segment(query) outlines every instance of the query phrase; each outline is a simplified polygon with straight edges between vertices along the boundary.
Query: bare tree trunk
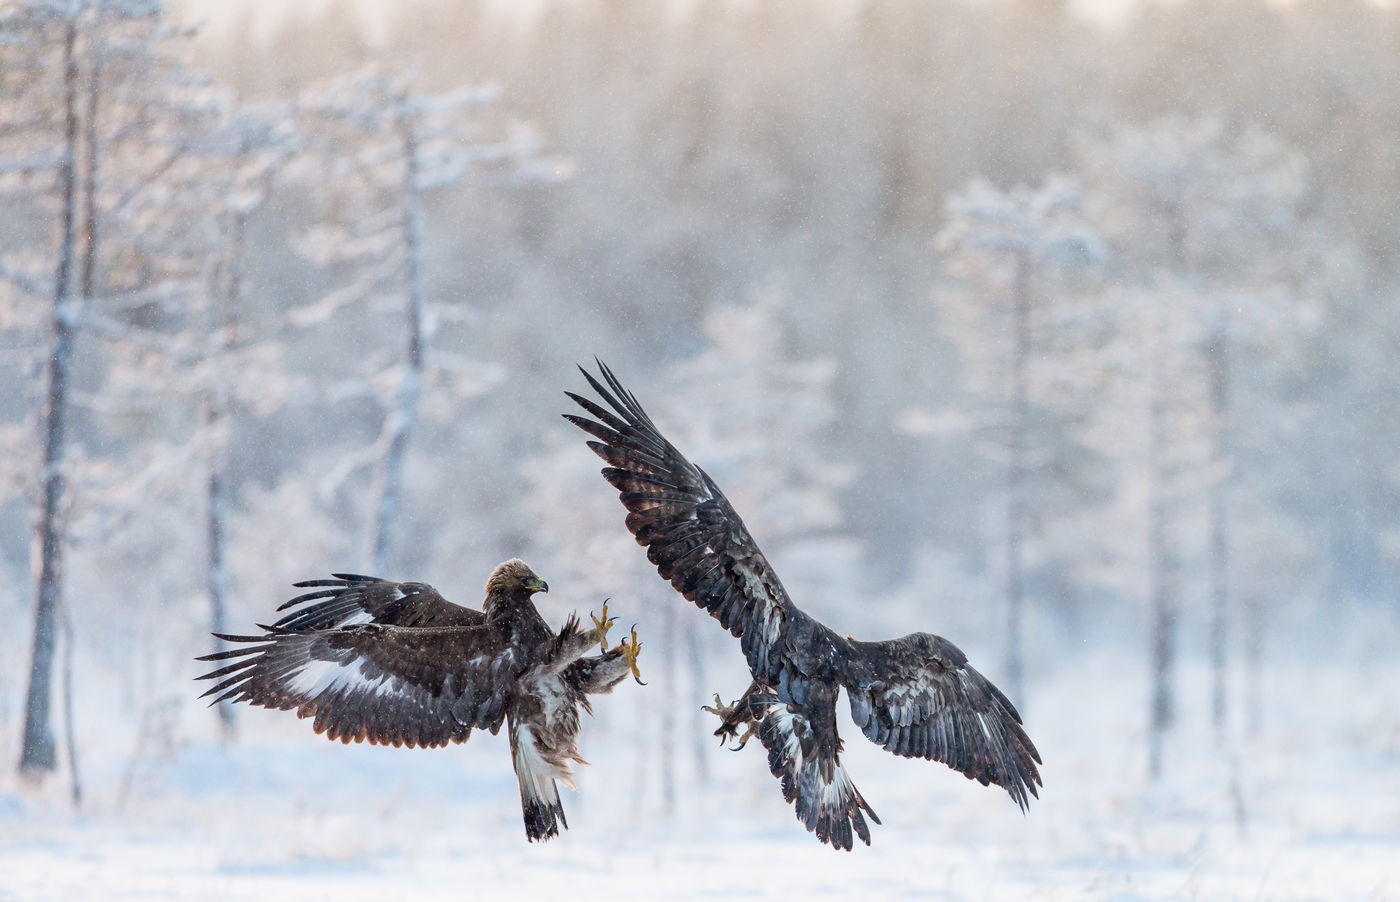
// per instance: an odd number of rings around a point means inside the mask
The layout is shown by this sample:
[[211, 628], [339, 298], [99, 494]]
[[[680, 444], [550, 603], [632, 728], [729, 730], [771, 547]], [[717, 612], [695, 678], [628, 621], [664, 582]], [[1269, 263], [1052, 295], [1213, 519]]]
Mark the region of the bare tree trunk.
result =
[[1208, 575], [1210, 586], [1211, 612], [1209, 646], [1212, 675], [1211, 713], [1217, 743], [1224, 743], [1227, 714], [1227, 655], [1230, 620], [1228, 582], [1228, 491], [1231, 479], [1228, 472], [1226, 443], [1229, 366], [1228, 328], [1223, 311], [1207, 352], [1207, 359], [1211, 413], [1210, 427], [1212, 444], [1211, 462], [1219, 481], [1212, 487], [1208, 505], [1209, 552]]
[[1013, 302], [1013, 343], [1011, 374], [1012, 381], [1007, 489], [1007, 633], [1006, 666], [1008, 685], [1016, 704], [1025, 706], [1023, 637], [1025, 612], [1023, 558], [1027, 513], [1026, 490], [1026, 456], [1029, 410], [1027, 363], [1030, 350], [1030, 260], [1027, 252], [1018, 253]]
[[[83, 197], [83, 219], [85, 240], [80, 257], [79, 280], [79, 295], [85, 303], [95, 295], [99, 238], [99, 220], [96, 201], [99, 165], [98, 111], [102, 71], [101, 64], [102, 58], [98, 35], [94, 31], [89, 40], [90, 67], [87, 83], [87, 106], [84, 124], [85, 152], [81, 182]], [[75, 634], [72, 605], [65, 602], [62, 606], [62, 622], [64, 646], [63, 681], [64, 731], [71, 784], [71, 799], [75, 808], [81, 807], [83, 792], [78, 759], [74, 710], [73, 661]]]
[[20, 770], [28, 778], [38, 780], [55, 768], [55, 744], [50, 719], [50, 701], [58, 609], [62, 598], [63, 543], [60, 513], [65, 484], [62, 468], [66, 446], [67, 391], [72, 349], [71, 285], [73, 272], [77, 184], [75, 169], [79, 131], [77, 103], [78, 62], [76, 52], [78, 26], [75, 19], [68, 20], [64, 37], [64, 154], [58, 170], [58, 186], [61, 197], [61, 231], [54, 292], [54, 347], [49, 363], [42, 479], [42, 505], [37, 534], [40, 569], [35, 610], [35, 621]]
[[373, 555], [374, 573], [388, 575], [394, 528], [400, 501], [403, 465], [411, 430], [415, 423], [422, 376], [424, 297], [422, 262], [423, 249], [421, 197], [419, 183], [420, 166], [416, 130], [406, 99], [400, 97], [396, 123], [401, 135], [404, 164], [402, 203], [406, 288], [407, 350], [396, 410], [388, 417], [389, 440], [382, 466]]
[[65, 606], [62, 620], [64, 644], [63, 667], [63, 694], [65, 733], [71, 786], [71, 799], [75, 809], [81, 806], [83, 794], [78, 760], [73, 701], [73, 660], [75, 637], [71, 607]]
[[[685, 618], [684, 638], [692, 675], [692, 698], [704, 698], [710, 690], [698, 631], [695, 625], [696, 618]], [[705, 716], [702, 705], [691, 705], [692, 719], [693, 748], [696, 779], [705, 784], [709, 779], [710, 735], [705, 726]]]
[[669, 821], [674, 816], [675, 808], [676, 761], [676, 710], [679, 697], [675, 659], [678, 651], [676, 605], [665, 605], [663, 617], [663, 670], [662, 679], [668, 697], [664, 703], [659, 728], [659, 775], [663, 816]]
[[1149, 720], [1149, 776], [1156, 780], [1162, 772], [1164, 738], [1174, 720], [1173, 679], [1179, 567], [1170, 522], [1172, 481], [1168, 447], [1168, 410], [1166, 372], [1168, 332], [1166, 325], [1168, 299], [1158, 297], [1156, 301], [1157, 325], [1149, 340], [1152, 348], [1149, 423], [1148, 470], [1149, 490], [1148, 511], [1151, 698]]
[[83, 194], [83, 217], [85, 240], [81, 257], [79, 276], [79, 295], [85, 301], [95, 295], [96, 267], [98, 257], [99, 221], [96, 201], [100, 151], [98, 133], [98, 111], [102, 70], [101, 66], [102, 58], [98, 35], [93, 31], [89, 40], [89, 54], [91, 61], [87, 86], [87, 106], [84, 127], [85, 144], [84, 171], [81, 181]]
[[1246, 733], [1251, 736], [1257, 736], [1262, 726], [1263, 719], [1262, 702], [1262, 666], [1266, 621], [1263, 599], [1257, 594], [1247, 597], [1244, 607], [1245, 623], [1244, 661], [1246, 674], [1245, 701]]
[[[226, 633], [228, 587], [229, 583], [225, 553], [224, 527], [227, 509], [228, 386], [227, 356], [236, 322], [236, 312], [241, 286], [241, 264], [246, 216], [239, 211], [228, 216], [228, 234], [222, 276], [210, 309], [211, 349], [211, 371], [205, 410], [205, 427], [209, 440], [206, 506], [207, 528], [207, 590], [209, 594], [212, 633]], [[225, 738], [231, 738], [235, 729], [235, 714], [232, 702], [220, 702], [216, 707]], [[213, 645], [216, 652], [226, 649], [226, 642], [216, 638]]]

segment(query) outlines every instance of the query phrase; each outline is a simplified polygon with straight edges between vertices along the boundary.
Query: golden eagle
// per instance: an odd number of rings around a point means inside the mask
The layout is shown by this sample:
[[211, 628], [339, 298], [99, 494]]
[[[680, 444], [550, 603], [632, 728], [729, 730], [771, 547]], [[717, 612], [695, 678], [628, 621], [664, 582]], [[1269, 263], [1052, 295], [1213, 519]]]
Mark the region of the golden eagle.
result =
[[722, 717], [716, 735], [744, 743], [755, 731], [768, 752], [770, 768], [805, 827], [834, 848], [850, 850], [853, 834], [869, 845], [871, 836], [862, 812], [881, 823], [839, 763], [842, 746], [835, 719], [838, 691], [845, 688], [854, 722], [872, 742], [897, 755], [940, 761], [974, 780], [1003, 787], [1023, 810], [1038, 790], [1040, 756], [1021, 725], [1020, 715], [1006, 696], [969, 664], [963, 652], [945, 638], [923, 632], [881, 642], [863, 642], [834, 632], [797, 608], [724, 494], [703, 470], [689, 462], [661, 433], [634, 397], [599, 360], [602, 383], [580, 368], [605, 406], [571, 392], [565, 393], [594, 419], [565, 413], [566, 418], [596, 439], [587, 445], [609, 465], [601, 473], [620, 493], [628, 528], [663, 578], [738, 638], [754, 681], [733, 705], [705, 709]]
[[[197, 678], [220, 680], [204, 696], [295, 712], [330, 739], [427, 748], [466, 741], [474, 728], [496, 733], [506, 721], [528, 839], [544, 841], [567, 827], [556, 781], [572, 787], [571, 762], [585, 763], [576, 744], [580, 710], [592, 712], [586, 695], [607, 693], [630, 672], [640, 682], [636, 662], [640, 647], [635, 634], [608, 650], [605, 636], [612, 623], [606, 605], [587, 630], [572, 615], [556, 635], [537, 611], [530, 597], [549, 588], [522, 560], [513, 559], [496, 566], [487, 583], [483, 611], [452, 604], [429, 585], [348, 574], [296, 583], [297, 588], [316, 588], [283, 604], [278, 611], [304, 604], [255, 636], [218, 635], [229, 642], [259, 644], [203, 656], [198, 661], [238, 660]], [[586, 654], [596, 642], [602, 654]]]

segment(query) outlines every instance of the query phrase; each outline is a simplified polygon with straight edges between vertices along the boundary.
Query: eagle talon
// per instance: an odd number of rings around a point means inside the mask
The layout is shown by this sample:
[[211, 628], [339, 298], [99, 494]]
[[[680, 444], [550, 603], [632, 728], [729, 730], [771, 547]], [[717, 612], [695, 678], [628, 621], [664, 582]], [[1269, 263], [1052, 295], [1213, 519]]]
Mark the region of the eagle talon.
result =
[[724, 705], [719, 694], [714, 693], [715, 706], [702, 706], [703, 711], [714, 714], [720, 718], [722, 722], [719, 728], [712, 734], [720, 738], [720, 745], [724, 746], [731, 737], [740, 743], [733, 750], [741, 749], [754, 732], [751, 725], [741, 738], [734, 717], [738, 704], [737, 702], [729, 705]]
[[601, 614], [596, 616], [590, 613], [590, 616], [598, 633], [600, 645], [600, 651], [607, 652], [607, 645], [606, 640], [607, 632], [616, 621], [616, 618], [608, 618], [608, 600], [605, 600], [602, 606]]
[[736, 739], [738, 744], [732, 747], [730, 751], [739, 751], [743, 749], [751, 738], [755, 735], [757, 726], [756, 722], [751, 721], [747, 725], [744, 731], [741, 735], [736, 735]]
[[640, 677], [637, 661], [642, 644], [637, 637], [635, 623], [631, 629], [630, 641], [626, 638], [619, 644], [618, 648], [627, 660], [634, 680], [640, 685], [647, 685]]

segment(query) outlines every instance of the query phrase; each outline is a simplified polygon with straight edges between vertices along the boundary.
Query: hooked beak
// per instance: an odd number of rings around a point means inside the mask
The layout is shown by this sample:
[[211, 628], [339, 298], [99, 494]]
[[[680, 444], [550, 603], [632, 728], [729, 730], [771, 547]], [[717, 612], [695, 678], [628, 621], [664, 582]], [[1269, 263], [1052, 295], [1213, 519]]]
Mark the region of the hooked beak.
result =
[[524, 584], [527, 589], [533, 592], [539, 592], [548, 593], [548, 583], [536, 576]]

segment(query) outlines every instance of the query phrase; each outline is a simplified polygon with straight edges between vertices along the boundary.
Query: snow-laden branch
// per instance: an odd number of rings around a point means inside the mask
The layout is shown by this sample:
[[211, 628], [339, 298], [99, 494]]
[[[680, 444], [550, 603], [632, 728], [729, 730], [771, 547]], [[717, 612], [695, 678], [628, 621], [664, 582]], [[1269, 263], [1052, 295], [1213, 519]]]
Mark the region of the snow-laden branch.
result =
[[49, 296], [53, 290], [51, 278], [43, 279], [0, 263], [0, 279], [10, 283], [25, 293], [36, 297]]
[[67, 155], [60, 149], [51, 149], [16, 158], [0, 159], [0, 177], [11, 175], [27, 175], [36, 172], [51, 170], [61, 165], [67, 161]]
[[141, 288], [113, 294], [95, 296], [84, 300], [85, 307], [101, 314], [112, 314], [152, 305], [170, 309], [192, 304], [205, 297], [208, 288], [203, 281], [186, 278], [176, 278], [163, 280]]
[[1067, 266], [1097, 263], [1106, 257], [1106, 249], [1097, 235], [1080, 216], [1080, 188], [1073, 180], [1052, 176], [1039, 190], [1022, 186], [1010, 191], [1002, 191], [981, 180], [975, 180], [962, 191], [951, 196], [946, 205], [949, 221], [936, 237], [936, 247], [941, 252], [951, 254], [961, 250], [997, 254], [1024, 255], [1034, 262], [1052, 262]]
[[168, 335], [136, 327], [111, 318], [95, 310], [83, 310], [75, 316], [75, 325], [82, 330], [110, 340], [122, 342], [141, 349], [156, 352], [177, 363], [192, 363], [202, 358], [204, 351], [199, 341], [187, 335]]

